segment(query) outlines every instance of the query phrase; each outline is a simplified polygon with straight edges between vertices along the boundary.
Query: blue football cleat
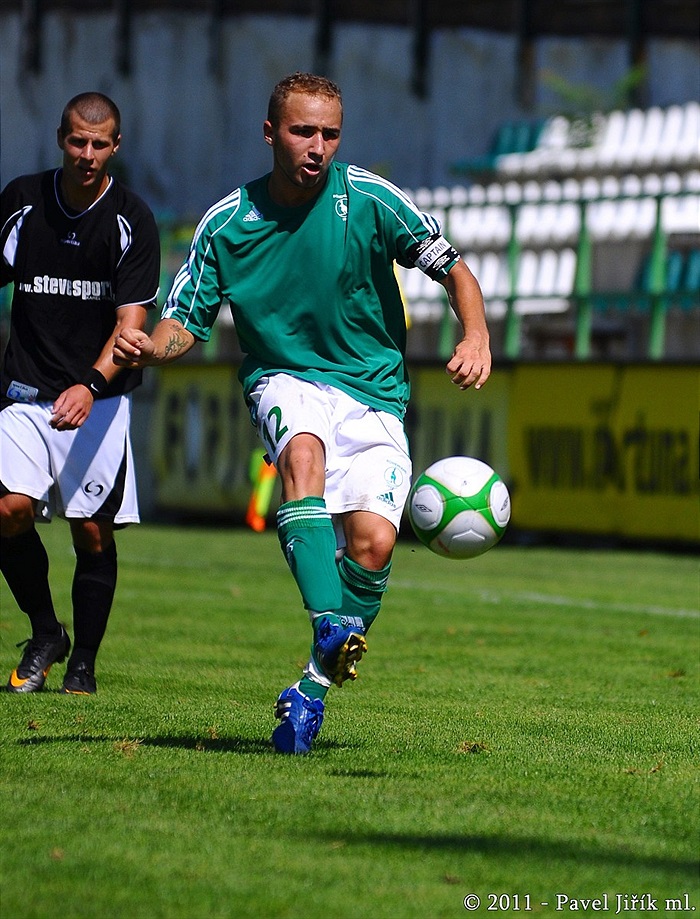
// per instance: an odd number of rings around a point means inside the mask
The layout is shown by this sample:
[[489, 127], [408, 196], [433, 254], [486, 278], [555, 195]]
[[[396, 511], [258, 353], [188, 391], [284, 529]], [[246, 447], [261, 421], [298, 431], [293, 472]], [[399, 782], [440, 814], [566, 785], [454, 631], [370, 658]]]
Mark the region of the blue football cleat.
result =
[[360, 632], [333, 622], [325, 618], [320, 624], [316, 634], [313, 651], [314, 657], [321, 668], [333, 683], [340, 687], [346, 679], [354, 680], [358, 677], [354, 666], [367, 650], [367, 643], [364, 635]]
[[281, 721], [272, 734], [272, 742], [277, 752], [289, 754], [306, 754], [310, 752], [312, 743], [319, 732], [323, 721], [325, 707], [322, 699], [312, 699], [293, 686], [282, 691], [276, 703], [275, 716]]

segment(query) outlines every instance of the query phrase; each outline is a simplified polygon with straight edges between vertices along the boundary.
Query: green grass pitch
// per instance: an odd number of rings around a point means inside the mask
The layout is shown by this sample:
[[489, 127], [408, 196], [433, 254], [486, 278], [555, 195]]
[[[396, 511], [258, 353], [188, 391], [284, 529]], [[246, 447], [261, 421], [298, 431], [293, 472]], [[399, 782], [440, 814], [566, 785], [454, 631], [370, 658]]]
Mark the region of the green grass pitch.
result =
[[[294, 919], [428, 919], [465, 916], [465, 896], [479, 897], [478, 913], [568, 914], [596, 897], [614, 916], [619, 896], [649, 895], [660, 915], [677, 915], [675, 899], [700, 910], [698, 883], [698, 737], [700, 634], [697, 558], [663, 553], [499, 546], [480, 558], [461, 563], [440, 559], [405, 536], [398, 543], [389, 590], [355, 683], [330, 692], [324, 727], [309, 758], [283, 757], [272, 753], [273, 703], [280, 690], [295, 680], [307, 656], [310, 628], [273, 532], [143, 525], [119, 533], [120, 578], [113, 616], [99, 660], [97, 697], [65, 697], [58, 693], [64, 665], [55, 666], [42, 694], [23, 696], [0, 693], [1, 912], [3, 917], [81, 919], [186, 919], [290, 917]], [[57, 608], [67, 618], [73, 561], [67, 526], [60, 520], [41, 530], [49, 552]], [[28, 626], [1, 582], [0, 680], [16, 665]]]

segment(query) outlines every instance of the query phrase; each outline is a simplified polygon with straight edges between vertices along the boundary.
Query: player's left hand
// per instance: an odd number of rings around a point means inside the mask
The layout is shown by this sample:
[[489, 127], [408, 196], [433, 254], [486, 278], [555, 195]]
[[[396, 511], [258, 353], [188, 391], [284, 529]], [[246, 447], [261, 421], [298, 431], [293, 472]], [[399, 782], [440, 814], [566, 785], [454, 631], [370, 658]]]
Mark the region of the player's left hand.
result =
[[446, 367], [446, 372], [451, 375], [452, 382], [463, 390], [473, 385], [475, 389], [480, 389], [489, 378], [491, 370], [491, 354], [488, 341], [479, 336], [467, 334], [456, 346], [452, 356]]
[[87, 420], [93, 405], [93, 397], [89, 389], [84, 384], [77, 384], [68, 388], [57, 398], [52, 407], [52, 417], [49, 423], [51, 427], [59, 431], [73, 430], [79, 428]]

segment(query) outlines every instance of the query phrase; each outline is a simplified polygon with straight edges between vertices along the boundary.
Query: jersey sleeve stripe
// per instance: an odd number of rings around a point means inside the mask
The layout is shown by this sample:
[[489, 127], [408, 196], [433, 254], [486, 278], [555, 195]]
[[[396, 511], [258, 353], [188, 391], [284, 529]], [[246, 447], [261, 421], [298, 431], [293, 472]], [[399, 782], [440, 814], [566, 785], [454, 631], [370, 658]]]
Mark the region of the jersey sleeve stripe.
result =
[[127, 220], [121, 214], [117, 214], [117, 221], [119, 226], [120, 246], [121, 255], [116, 266], [118, 268], [131, 246], [133, 238], [133, 232], [131, 227]]
[[[196, 306], [202, 279], [202, 266], [204, 266], [213, 241], [217, 234], [222, 231], [235, 216], [240, 208], [242, 193], [238, 187], [235, 191], [215, 204], [206, 212], [195, 230], [187, 258], [176, 275], [162, 313], [162, 318], [170, 318], [174, 316], [186, 329], [191, 325], [190, 318]], [[192, 294], [185, 300], [180, 299], [182, 293], [189, 283], [192, 287]], [[225, 220], [212, 229], [211, 224], [229, 211]], [[206, 245], [197, 259], [197, 250], [206, 238]], [[179, 310], [184, 310], [184, 316], [176, 316]], [[209, 230], [209, 239], [205, 237]], [[196, 268], [197, 263], [200, 267]]]
[[20, 233], [23, 222], [27, 214], [32, 210], [32, 206], [28, 205], [15, 212], [4, 224], [0, 235], [4, 236], [7, 228], [14, 220], [14, 224], [10, 230], [4, 245], [2, 253], [3, 259], [8, 266], [14, 267], [17, 248]]
[[[401, 216], [397, 209], [399, 202], [402, 207], [407, 208], [416, 216], [429, 235], [440, 231], [440, 223], [433, 217], [420, 211], [409, 197], [395, 185], [379, 176], [355, 166], [349, 165], [348, 170], [348, 181], [355, 190], [372, 198], [394, 214], [415, 240], [419, 241], [413, 230]], [[392, 206], [389, 200], [378, 193], [379, 189], [397, 199], [397, 206]]]

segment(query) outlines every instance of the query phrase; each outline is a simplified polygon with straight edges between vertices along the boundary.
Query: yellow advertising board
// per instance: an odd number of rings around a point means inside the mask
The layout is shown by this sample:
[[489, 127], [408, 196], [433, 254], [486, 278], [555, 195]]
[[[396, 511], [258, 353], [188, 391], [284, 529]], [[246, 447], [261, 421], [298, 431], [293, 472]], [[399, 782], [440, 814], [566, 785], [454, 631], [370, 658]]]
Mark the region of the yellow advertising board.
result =
[[159, 371], [151, 444], [157, 508], [207, 515], [229, 514], [245, 508], [250, 493], [249, 470], [251, 452], [259, 444], [243, 399], [236, 367], [226, 366], [179, 364]]
[[[492, 465], [507, 482], [512, 495], [512, 526], [522, 530], [599, 535], [677, 542], [700, 542], [699, 421], [700, 367], [658, 365], [520, 364], [495, 370], [484, 389], [461, 391], [451, 383], [442, 366], [412, 366], [413, 397], [405, 423], [416, 473], [443, 456], [460, 454], [478, 457]], [[160, 370], [151, 441], [157, 509], [236, 517], [245, 512], [251, 489], [249, 474], [251, 454], [259, 447], [233, 366], [180, 364]]]
[[483, 389], [462, 391], [452, 383], [443, 367], [421, 367], [411, 368], [412, 398], [406, 421], [406, 427], [412, 455], [414, 474], [418, 473], [433, 461], [446, 456], [461, 455], [473, 456], [487, 462], [507, 481], [509, 475], [507, 445], [510, 380], [509, 371], [496, 369]]
[[523, 529], [609, 535], [624, 537], [696, 542], [700, 539], [700, 490], [698, 476], [698, 403], [700, 368], [687, 366], [533, 365], [513, 368], [509, 425], [510, 479], [513, 503], [513, 524]]

